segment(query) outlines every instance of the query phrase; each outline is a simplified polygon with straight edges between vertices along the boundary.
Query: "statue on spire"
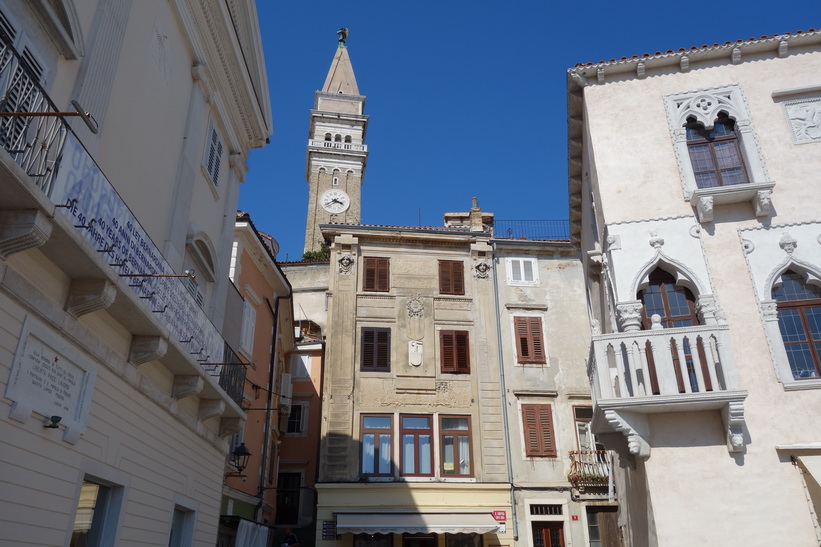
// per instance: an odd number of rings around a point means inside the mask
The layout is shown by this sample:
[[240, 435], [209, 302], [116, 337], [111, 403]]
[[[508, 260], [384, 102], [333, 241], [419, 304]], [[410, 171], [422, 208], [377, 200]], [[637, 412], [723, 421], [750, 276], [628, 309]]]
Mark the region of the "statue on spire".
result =
[[339, 42], [338, 42], [340, 46], [344, 46], [348, 35], [348, 27], [342, 27], [336, 32], [339, 36]]

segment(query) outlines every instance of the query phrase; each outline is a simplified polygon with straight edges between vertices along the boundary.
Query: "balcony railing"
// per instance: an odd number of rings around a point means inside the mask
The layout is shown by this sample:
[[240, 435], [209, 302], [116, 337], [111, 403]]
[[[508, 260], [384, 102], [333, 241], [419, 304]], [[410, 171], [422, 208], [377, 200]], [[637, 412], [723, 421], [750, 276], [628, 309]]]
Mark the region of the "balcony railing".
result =
[[319, 140], [310, 139], [308, 146], [350, 151], [367, 152], [367, 145], [363, 144], [359, 144], [339, 142]]
[[570, 451], [571, 465], [568, 475], [569, 481], [575, 486], [604, 486], [608, 485], [610, 476], [610, 456], [608, 451], [604, 450], [581, 450], [577, 451]]
[[593, 336], [592, 382], [598, 400], [620, 399], [627, 400], [658, 396], [705, 394], [739, 390], [740, 386], [736, 371], [729, 351], [728, 328], [725, 324], [627, 332]]
[[[15, 115], [0, 117], [0, 145], [54, 204], [74, 225], [80, 235], [100, 252], [106, 254], [110, 265], [118, 274], [128, 278], [131, 289], [169, 329], [171, 334], [239, 406], [242, 401], [244, 371], [222, 371], [243, 368], [204, 364], [217, 361], [222, 357], [226, 344], [219, 332], [188, 291], [182, 277], [168, 277], [176, 274], [74, 133], [63, 117], [58, 115], [37, 116]], [[55, 113], [60, 112], [39, 83], [39, 79], [31, 67], [10, 44], [10, 40], [0, 28], [0, 113]]]

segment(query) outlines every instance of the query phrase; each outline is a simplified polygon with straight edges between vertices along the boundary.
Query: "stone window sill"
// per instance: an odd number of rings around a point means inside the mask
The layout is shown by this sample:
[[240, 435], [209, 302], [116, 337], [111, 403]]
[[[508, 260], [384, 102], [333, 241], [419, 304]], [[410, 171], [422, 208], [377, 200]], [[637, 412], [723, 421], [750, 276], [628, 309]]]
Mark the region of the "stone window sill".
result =
[[770, 181], [699, 189], [693, 191], [690, 199], [691, 206], [695, 207], [699, 223], [713, 222], [713, 206], [751, 201], [757, 217], [765, 217], [770, 215], [770, 199], [775, 183]]

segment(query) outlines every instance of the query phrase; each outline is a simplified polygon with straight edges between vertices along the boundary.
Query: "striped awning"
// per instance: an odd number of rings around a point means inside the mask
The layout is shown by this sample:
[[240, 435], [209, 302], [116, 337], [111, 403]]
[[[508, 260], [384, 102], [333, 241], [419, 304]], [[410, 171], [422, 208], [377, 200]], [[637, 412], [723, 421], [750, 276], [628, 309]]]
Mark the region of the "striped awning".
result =
[[490, 513], [388, 513], [370, 512], [368, 513], [337, 513], [337, 533], [371, 534], [412, 533], [474, 533], [481, 534], [499, 531], [500, 523], [496, 521]]

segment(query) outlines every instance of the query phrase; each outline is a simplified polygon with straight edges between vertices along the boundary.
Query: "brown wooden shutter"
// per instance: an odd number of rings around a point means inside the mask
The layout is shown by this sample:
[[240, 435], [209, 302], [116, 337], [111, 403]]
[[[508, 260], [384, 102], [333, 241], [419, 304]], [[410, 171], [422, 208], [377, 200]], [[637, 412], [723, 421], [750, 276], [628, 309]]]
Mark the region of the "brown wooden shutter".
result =
[[542, 333], [542, 327], [541, 318], [535, 317], [514, 317], [514, 327], [517, 343], [518, 360], [522, 363], [531, 363], [542, 364], [546, 362]]
[[460, 261], [453, 261], [439, 260], [439, 289], [441, 294], [447, 294], [464, 295], [464, 264]]
[[390, 329], [386, 328], [362, 328], [361, 359], [361, 370], [369, 370], [390, 371]]
[[389, 281], [390, 277], [390, 258], [384, 258], [368, 257], [364, 259], [364, 268], [363, 291], [389, 292], [390, 287]]
[[546, 456], [553, 457], [557, 455], [552, 418], [551, 406], [548, 404], [522, 404], [522, 414], [525, 442], [525, 448], [526, 456]]
[[440, 331], [441, 362], [442, 372], [457, 373], [470, 373], [469, 338], [467, 331]]

